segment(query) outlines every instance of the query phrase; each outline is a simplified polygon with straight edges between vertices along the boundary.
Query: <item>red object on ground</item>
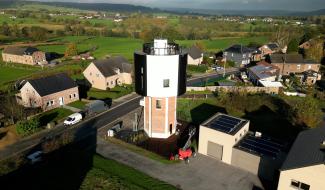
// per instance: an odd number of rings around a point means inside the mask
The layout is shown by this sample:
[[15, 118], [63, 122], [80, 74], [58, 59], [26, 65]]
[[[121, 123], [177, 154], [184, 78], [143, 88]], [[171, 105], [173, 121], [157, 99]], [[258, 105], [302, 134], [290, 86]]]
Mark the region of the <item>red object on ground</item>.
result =
[[192, 156], [192, 150], [190, 148], [186, 150], [184, 150], [180, 148], [178, 152], [179, 156], [179, 159], [183, 160], [188, 158]]

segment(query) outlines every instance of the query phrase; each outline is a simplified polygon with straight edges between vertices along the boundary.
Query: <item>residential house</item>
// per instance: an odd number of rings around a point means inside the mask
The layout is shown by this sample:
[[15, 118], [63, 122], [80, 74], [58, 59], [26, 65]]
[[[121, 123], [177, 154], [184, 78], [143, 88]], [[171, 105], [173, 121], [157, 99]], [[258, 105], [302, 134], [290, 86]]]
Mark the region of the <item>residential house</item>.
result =
[[192, 47], [188, 49], [188, 64], [191, 65], [200, 65], [202, 63], [203, 59], [203, 51], [196, 46], [192, 46]]
[[260, 47], [259, 48], [259, 49], [261, 52], [263, 56], [272, 54], [277, 52], [280, 51], [280, 48], [278, 44], [276, 43], [269, 43], [264, 45]]
[[268, 63], [266, 61], [262, 61], [258, 63], [256, 64], [258, 65], [249, 68], [247, 69], [247, 73], [249, 78], [254, 84], [259, 85], [261, 80], [266, 81], [271, 81], [269, 82], [276, 81], [277, 79], [279, 74], [279, 70], [280, 70], [278, 67]]
[[280, 74], [281, 76], [293, 74], [300, 73], [310, 70], [312, 70], [318, 73], [320, 68], [320, 64], [310, 60], [304, 60], [302, 55], [300, 54], [273, 54], [269, 56], [266, 60], [273, 65], [278, 67], [280, 70]]
[[2, 52], [2, 58], [4, 62], [11, 62], [24, 64], [33, 65], [42, 65], [47, 64], [46, 57], [45, 53], [41, 51], [36, 48], [32, 47], [6, 47]]
[[128, 84], [132, 84], [132, 78], [131, 74], [132, 70], [131, 65], [125, 58], [118, 56], [119, 57], [114, 57], [107, 59], [94, 61], [87, 67], [83, 73], [85, 77], [91, 84], [93, 88], [102, 89], [100, 90], [105, 90], [109, 88], [113, 88], [117, 85]]
[[324, 189], [325, 185], [325, 166], [324, 162], [325, 154], [325, 126], [311, 129], [301, 132], [298, 136], [290, 150], [285, 161], [280, 169], [280, 175], [278, 185], [278, 190], [320, 190]]
[[309, 86], [313, 85], [317, 82], [315, 81], [321, 80], [321, 74], [315, 71], [311, 70], [306, 70], [308, 71], [305, 71], [301, 73], [296, 75], [296, 76], [300, 78], [301, 83]]
[[20, 93], [16, 95], [17, 101], [22, 105], [26, 107], [40, 107], [45, 111], [53, 109], [61, 106], [79, 100], [79, 93], [77, 84], [65, 73], [61, 73], [53, 75], [44, 77], [36, 79], [27, 80], [20, 90]]
[[249, 48], [246, 47], [242, 45], [238, 45], [238, 44], [230, 47], [225, 50], [224, 49], [223, 55], [227, 62], [228, 61], [234, 61], [236, 64], [236, 66], [244, 66], [250, 63], [252, 55], [256, 52], [256, 50]]

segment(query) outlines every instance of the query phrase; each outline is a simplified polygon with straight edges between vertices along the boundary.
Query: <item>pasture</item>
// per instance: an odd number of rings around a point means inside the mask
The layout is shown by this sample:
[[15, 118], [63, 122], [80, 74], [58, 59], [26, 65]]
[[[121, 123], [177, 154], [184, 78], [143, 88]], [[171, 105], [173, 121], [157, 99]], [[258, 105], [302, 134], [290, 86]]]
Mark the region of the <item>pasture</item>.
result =
[[230, 46], [234, 44], [238, 44], [247, 45], [252, 42], [263, 44], [268, 42], [268, 38], [266, 37], [230, 37], [228, 38], [222, 38], [211, 40], [186, 40], [176, 41], [181, 45], [187, 47], [193, 46], [192, 45], [196, 42], [200, 42], [205, 45], [206, 51], [219, 51], [225, 49]]
[[[99, 37], [71, 36], [67, 36], [69, 37], [56, 38], [51, 41], [63, 42], [68, 44], [69, 43], [76, 43], [79, 53], [90, 51], [92, 50], [93, 55], [98, 59], [103, 58], [106, 56], [115, 56], [119, 55], [124, 56], [129, 60], [133, 59], [133, 52], [136, 50], [140, 50], [142, 46], [142, 40], [136, 39], [126, 38], [104, 37]], [[44, 51], [49, 52], [54, 52], [59, 53], [63, 55], [67, 45], [49, 45], [47, 46], [39, 46], [38, 48]]]

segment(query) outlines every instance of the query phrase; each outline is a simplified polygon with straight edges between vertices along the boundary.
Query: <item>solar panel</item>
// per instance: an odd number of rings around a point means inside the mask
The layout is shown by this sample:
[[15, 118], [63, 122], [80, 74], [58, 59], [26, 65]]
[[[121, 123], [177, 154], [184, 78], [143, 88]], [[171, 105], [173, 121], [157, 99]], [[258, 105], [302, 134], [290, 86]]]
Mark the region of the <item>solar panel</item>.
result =
[[243, 120], [238, 119], [233, 117], [231, 117], [227, 115], [219, 115], [208, 124], [210, 128], [216, 129], [223, 132], [228, 133], [230, 133], [234, 131], [238, 128], [243, 121]]
[[238, 147], [247, 151], [256, 153], [257, 154], [264, 156], [269, 156], [275, 158], [276, 158], [283, 148], [283, 145], [278, 142], [276, 142], [269, 138], [260, 137], [256, 137], [252, 135], [247, 135], [238, 143], [237, 147]]

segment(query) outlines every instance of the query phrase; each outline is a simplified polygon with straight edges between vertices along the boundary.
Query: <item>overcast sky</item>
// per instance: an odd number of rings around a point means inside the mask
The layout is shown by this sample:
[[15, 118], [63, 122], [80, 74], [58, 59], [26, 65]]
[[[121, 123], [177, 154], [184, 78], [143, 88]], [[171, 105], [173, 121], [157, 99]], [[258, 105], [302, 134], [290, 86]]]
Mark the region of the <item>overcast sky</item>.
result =
[[304, 10], [308, 11], [312, 10], [325, 9], [325, 0], [38, 0], [41, 1], [52, 1], [73, 2], [77, 2], [90, 3], [94, 2], [107, 3], [121, 3], [139, 5], [154, 7], [169, 8], [184, 8], [207, 9], [212, 9], [251, 10], [257, 9], [260, 10]]

